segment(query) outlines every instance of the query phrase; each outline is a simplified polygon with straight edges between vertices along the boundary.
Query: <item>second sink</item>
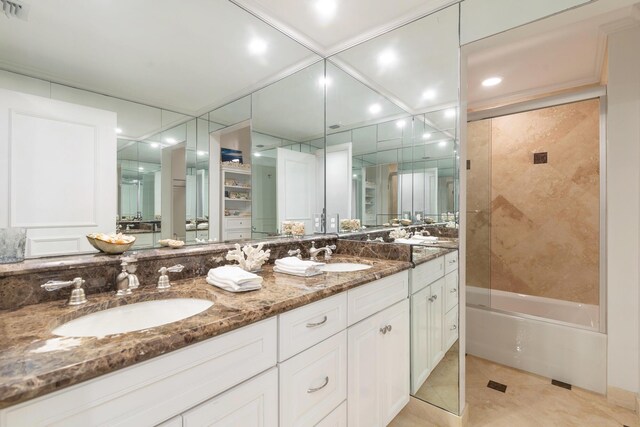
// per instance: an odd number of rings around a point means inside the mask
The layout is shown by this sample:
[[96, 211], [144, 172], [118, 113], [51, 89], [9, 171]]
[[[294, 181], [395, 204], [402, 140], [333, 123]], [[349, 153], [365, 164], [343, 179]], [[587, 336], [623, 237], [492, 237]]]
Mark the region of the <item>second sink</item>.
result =
[[142, 330], [163, 325], [181, 320], [199, 314], [212, 306], [213, 302], [205, 299], [183, 298], [175, 298], [173, 299], [148, 301], [124, 305], [88, 314], [63, 324], [52, 331], [54, 335], [69, 337], [98, 337]]

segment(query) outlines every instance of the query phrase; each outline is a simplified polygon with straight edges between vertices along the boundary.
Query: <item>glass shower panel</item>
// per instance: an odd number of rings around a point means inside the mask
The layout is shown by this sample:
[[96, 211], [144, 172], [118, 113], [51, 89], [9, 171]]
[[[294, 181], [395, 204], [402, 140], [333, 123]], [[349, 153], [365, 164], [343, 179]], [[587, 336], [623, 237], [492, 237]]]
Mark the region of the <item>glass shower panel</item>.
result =
[[491, 205], [491, 119], [487, 119], [468, 123], [468, 136], [466, 173], [467, 177], [467, 239], [466, 254], [467, 302], [470, 304], [491, 307], [491, 217], [490, 213]]

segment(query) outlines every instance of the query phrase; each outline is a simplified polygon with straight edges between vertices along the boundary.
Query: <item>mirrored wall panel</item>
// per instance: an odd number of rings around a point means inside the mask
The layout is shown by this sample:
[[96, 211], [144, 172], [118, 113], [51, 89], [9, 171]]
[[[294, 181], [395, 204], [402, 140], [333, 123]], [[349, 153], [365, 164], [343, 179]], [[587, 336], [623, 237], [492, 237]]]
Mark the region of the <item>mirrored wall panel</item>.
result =
[[[333, 56], [328, 60], [326, 81], [327, 91], [327, 172], [327, 214], [338, 216], [341, 236], [347, 237], [364, 228], [405, 226], [406, 238], [395, 240], [413, 244], [421, 241], [409, 238], [414, 233], [433, 238], [430, 242], [411, 247], [416, 267], [411, 273], [411, 392], [413, 396], [454, 413], [459, 414], [459, 372], [461, 364], [457, 330], [459, 318], [457, 252], [457, 236], [459, 201], [458, 78], [459, 36], [458, 32], [459, 8], [455, 5], [418, 20]], [[418, 273], [434, 263], [442, 263], [439, 276]], [[435, 235], [429, 236], [421, 231], [424, 225]], [[348, 168], [350, 176], [343, 174]]]

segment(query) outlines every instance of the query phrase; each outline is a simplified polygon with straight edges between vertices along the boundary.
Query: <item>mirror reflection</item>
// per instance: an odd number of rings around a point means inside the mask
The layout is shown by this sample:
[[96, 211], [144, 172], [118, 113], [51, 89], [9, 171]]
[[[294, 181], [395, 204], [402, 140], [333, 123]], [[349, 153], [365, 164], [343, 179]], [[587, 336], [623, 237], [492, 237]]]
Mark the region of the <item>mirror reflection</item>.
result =
[[[341, 233], [352, 233], [363, 228], [407, 226], [407, 234], [418, 232], [416, 225], [442, 228], [441, 241], [412, 247], [417, 266], [411, 273], [411, 392], [413, 396], [456, 414], [459, 410], [459, 380], [460, 360], [457, 329], [459, 315], [458, 294], [457, 250], [441, 256], [440, 248], [456, 249], [459, 183], [458, 100], [458, 6], [452, 6], [331, 57], [327, 65], [327, 77], [332, 84], [327, 91], [327, 166], [331, 149], [344, 155], [331, 161], [333, 165], [350, 164], [351, 176], [339, 186], [327, 177], [327, 214], [335, 213], [341, 218]], [[436, 262], [454, 262], [438, 278], [416, 272]], [[384, 240], [394, 240], [387, 235]]]

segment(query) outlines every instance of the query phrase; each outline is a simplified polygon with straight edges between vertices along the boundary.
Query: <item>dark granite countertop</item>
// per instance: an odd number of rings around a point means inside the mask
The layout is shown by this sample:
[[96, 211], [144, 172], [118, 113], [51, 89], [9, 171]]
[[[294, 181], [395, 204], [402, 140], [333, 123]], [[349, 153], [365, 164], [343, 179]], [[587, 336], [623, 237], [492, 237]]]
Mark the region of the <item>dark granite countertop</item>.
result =
[[426, 245], [412, 245], [412, 260], [415, 265], [419, 265], [439, 257], [448, 253], [453, 252], [458, 250], [458, 242], [451, 240], [440, 240], [438, 243]]
[[[70, 307], [60, 300], [30, 305], [14, 310], [0, 312], [0, 332], [3, 338], [0, 344], [0, 408], [11, 406], [67, 387], [233, 330], [410, 268], [410, 262], [384, 260], [338, 255], [331, 262], [357, 262], [373, 265], [369, 270], [346, 273], [325, 273], [316, 277], [304, 278], [274, 273], [271, 265], [266, 265], [261, 275], [264, 279], [262, 290], [239, 294], [230, 293], [208, 285], [203, 277], [176, 281], [169, 291], [161, 293], [154, 288], [140, 288], [128, 297], [116, 298], [113, 292], [89, 295], [89, 303], [79, 307]], [[121, 305], [150, 300], [175, 298], [190, 297], [213, 300], [215, 305], [201, 313], [180, 321], [145, 330], [97, 338], [68, 338], [55, 336], [50, 332], [62, 323], [89, 313]]]

